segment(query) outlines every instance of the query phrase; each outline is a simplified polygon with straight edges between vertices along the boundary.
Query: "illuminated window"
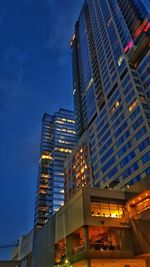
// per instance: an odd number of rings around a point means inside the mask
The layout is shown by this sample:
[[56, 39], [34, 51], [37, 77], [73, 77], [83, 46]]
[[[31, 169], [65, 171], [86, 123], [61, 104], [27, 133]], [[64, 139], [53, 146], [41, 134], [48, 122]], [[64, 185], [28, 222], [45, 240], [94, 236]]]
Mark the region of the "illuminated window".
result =
[[40, 189], [39, 192], [41, 194], [46, 194], [46, 190], [42, 189]]
[[73, 151], [71, 149], [59, 148], [58, 147], [54, 149], [57, 151], [67, 153], [71, 153]]
[[73, 120], [67, 119], [67, 122], [71, 123], [75, 123], [75, 121]]
[[72, 144], [70, 142], [59, 139], [58, 142], [64, 144]]
[[117, 100], [115, 104], [112, 109], [112, 113], [116, 111], [120, 104], [118, 100]]
[[49, 178], [51, 177], [47, 174], [41, 174], [40, 177], [43, 178]]
[[119, 204], [107, 203], [91, 202], [91, 214], [92, 216], [101, 217], [108, 217], [117, 218], [121, 218], [125, 216], [124, 211], [125, 213], [125, 205]]
[[150, 30], [150, 23], [149, 21], [144, 29], [144, 32], [148, 32], [146, 31]]
[[58, 128], [55, 130], [65, 132], [75, 134], [77, 133], [75, 131], [63, 128]]
[[59, 118], [59, 121], [67, 122], [71, 123], [75, 123], [75, 121], [70, 119], [63, 118]]
[[59, 193], [63, 193], [64, 195], [64, 189], [63, 189], [59, 191], [61, 192]]
[[129, 51], [128, 50], [132, 48], [134, 44], [132, 40], [130, 40], [127, 45], [126, 45], [124, 49], [125, 53]]
[[133, 102], [132, 103], [129, 107], [128, 109], [130, 113], [137, 105], [138, 104], [138, 100], [137, 99]]
[[64, 124], [64, 122], [62, 121], [57, 120], [56, 123], [60, 124]]
[[134, 208], [135, 212], [135, 214], [141, 213], [149, 209], [150, 209], [150, 192], [149, 190], [145, 192], [144, 192], [139, 196], [138, 196], [130, 202], [130, 206]]
[[39, 207], [39, 211], [47, 211], [48, 207]]
[[108, 22], [107, 25], [109, 28], [111, 21], [112, 23], [112, 17], [110, 17]]
[[91, 86], [93, 82], [93, 78], [90, 79], [92, 80], [90, 80], [86, 89], [87, 92]]
[[[142, 213], [143, 212], [149, 209], [150, 209], [150, 198], [147, 194], [147, 198], [146, 198], [143, 200], [142, 200], [139, 198], [138, 201], [137, 205], [135, 201], [133, 201], [133, 202], [132, 206], [133, 204], [135, 209], [136, 214]], [[141, 200], [140, 203], [139, 200], [140, 200]]]
[[122, 63], [124, 59], [124, 55], [123, 55], [119, 57], [118, 61], [118, 65], [119, 67]]
[[43, 154], [41, 157], [41, 159], [46, 159], [51, 160], [53, 158], [49, 155]]
[[142, 23], [136, 30], [134, 34], [134, 38], [136, 39], [141, 33], [144, 27], [144, 25]]

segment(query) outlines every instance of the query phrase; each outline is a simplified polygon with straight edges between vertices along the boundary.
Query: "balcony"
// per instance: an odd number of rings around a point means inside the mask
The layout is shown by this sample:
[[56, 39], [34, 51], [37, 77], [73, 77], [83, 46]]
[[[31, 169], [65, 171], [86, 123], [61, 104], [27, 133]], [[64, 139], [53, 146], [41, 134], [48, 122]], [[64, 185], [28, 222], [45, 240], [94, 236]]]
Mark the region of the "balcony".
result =
[[100, 226], [84, 226], [77, 231], [70, 235], [67, 239], [68, 246], [68, 250], [67, 253], [71, 262], [75, 262], [85, 260], [88, 258], [100, 259], [123, 258], [132, 258], [134, 255], [132, 245], [130, 241], [130, 233], [129, 229], [125, 229], [121, 228], [120, 229]]
[[100, 259], [119, 259], [132, 258], [134, 255], [131, 249], [125, 250], [121, 249], [119, 244], [103, 245], [105, 244], [95, 243], [90, 243], [88, 248], [87, 249], [83, 246], [81, 247], [77, 247], [73, 250], [73, 254], [69, 257], [71, 262], [75, 262], [87, 259], [87, 258]]

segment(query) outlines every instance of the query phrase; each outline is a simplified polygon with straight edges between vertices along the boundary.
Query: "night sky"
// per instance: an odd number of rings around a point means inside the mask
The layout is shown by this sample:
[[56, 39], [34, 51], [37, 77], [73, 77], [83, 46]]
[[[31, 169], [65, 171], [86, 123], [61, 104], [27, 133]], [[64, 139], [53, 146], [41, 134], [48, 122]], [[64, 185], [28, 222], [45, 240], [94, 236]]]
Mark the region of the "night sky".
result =
[[[10, 244], [17, 240], [21, 234], [25, 234], [32, 228], [33, 222], [35, 199], [35, 193], [39, 154], [39, 149], [41, 125], [41, 119], [44, 112], [53, 113], [61, 107], [73, 109], [72, 86], [71, 51], [70, 52], [69, 42], [72, 37], [74, 29], [74, 24], [77, 18], [82, 5], [83, 0], [0, 0], [0, 102], [0, 245]], [[8, 254], [8, 250], [0, 250], [0, 259], [5, 259]]]

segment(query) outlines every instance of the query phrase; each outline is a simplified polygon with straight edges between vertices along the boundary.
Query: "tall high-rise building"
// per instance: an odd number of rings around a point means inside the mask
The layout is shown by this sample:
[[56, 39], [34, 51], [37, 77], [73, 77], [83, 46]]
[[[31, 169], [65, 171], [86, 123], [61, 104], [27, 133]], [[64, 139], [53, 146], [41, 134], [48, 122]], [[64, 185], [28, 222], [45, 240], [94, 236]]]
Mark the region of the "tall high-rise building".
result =
[[45, 113], [42, 120], [41, 144], [40, 149], [40, 156], [38, 178], [36, 199], [35, 218], [35, 227], [39, 228], [47, 222], [49, 217], [53, 215], [64, 203], [64, 162], [67, 157], [71, 152], [76, 143], [75, 121], [73, 112], [65, 109], [61, 109], [53, 115], [50, 115]]
[[73, 90], [76, 120], [78, 138], [80, 137], [87, 128], [89, 130], [92, 162], [93, 166], [93, 182], [95, 186], [102, 188], [111, 188], [125, 189], [150, 173], [150, 14], [141, 0], [85, 0], [84, 4], [77, 22], [75, 26], [75, 33], [71, 42], [73, 69]]
[[89, 136], [88, 131], [85, 131], [81, 138], [78, 141], [78, 142], [70, 155], [66, 160], [64, 164], [65, 180], [64, 186], [65, 196], [65, 201], [66, 201], [71, 198], [73, 194], [81, 188], [81, 187], [91, 185], [92, 187], [92, 170], [91, 159], [89, 141]]

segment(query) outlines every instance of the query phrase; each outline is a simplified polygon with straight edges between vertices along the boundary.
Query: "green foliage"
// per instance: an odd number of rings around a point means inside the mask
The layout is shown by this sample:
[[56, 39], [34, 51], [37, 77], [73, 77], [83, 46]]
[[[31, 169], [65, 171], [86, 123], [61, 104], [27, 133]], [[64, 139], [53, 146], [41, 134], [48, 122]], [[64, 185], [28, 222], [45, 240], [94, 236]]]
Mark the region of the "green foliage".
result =
[[71, 267], [73, 266], [69, 263], [66, 263], [62, 264], [54, 265], [54, 267]]

